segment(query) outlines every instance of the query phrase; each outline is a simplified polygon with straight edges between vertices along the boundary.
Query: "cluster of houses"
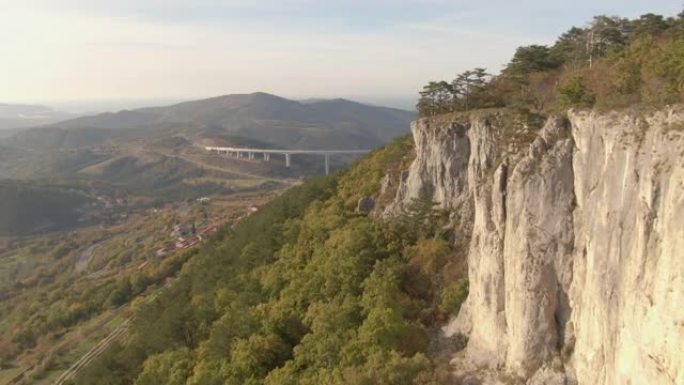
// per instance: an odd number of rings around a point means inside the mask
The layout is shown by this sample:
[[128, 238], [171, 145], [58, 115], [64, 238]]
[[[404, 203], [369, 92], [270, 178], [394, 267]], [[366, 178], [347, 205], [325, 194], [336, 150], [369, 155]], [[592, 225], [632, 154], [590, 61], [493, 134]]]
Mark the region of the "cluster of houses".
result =
[[109, 208], [122, 207], [127, 205], [127, 199], [120, 197], [114, 197], [101, 195], [96, 197], [97, 201], [106, 208]]
[[[217, 232], [220, 226], [221, 226], [225, 223], [225, 219], [213, 223], [200, 229], [197, 229], [194, 224], [175, 224], [172, 228], [170, 236], [174, 241], [159, 249], [155, 253], [155, 257], [164, 257], [169, 255], [178, 250], [187, 249], [192, 247], [200, 243], [211, 235]], [[235, 220], [238, 221], [249, 215], [259, 210], [256, 206], [252, 206], [247, 209], [247, 213], [240, 216]]]
[[120, 220], [128, 218], [126, 210], [129, 201], [124, 197], [115, 197], [104, 195], [97, 195], [94, 199], [89, 201], [78, 207], [77, 211], [79, 215], [78, 221], [84, 223], [99, 223], [102, 229], [107, 225], [111, 225]]
[[194, 225], [177, 224], [173, 226], [170, 236], [176, 241], [158, 249], [155, 253], [155, 257], [165, 257], [178, 250], [182, 249], [186, 249], [194, 246], [206, 239], [212, 234], [216, 233], [222, 222], [218, 222], [197, 230]]

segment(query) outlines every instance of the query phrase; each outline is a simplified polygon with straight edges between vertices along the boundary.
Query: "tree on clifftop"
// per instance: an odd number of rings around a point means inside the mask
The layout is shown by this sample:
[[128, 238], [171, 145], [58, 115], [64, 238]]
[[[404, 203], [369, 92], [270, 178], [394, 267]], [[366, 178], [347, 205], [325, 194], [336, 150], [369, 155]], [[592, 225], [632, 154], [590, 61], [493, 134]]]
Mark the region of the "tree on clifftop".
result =
[[487, 84], [487, 74], [485, 69], [479, 67], [472, 70], [469, 70], [457, 75], [456, 79], [452, 82], [452, 88], [457, 96], [463, 99], [464, 103], [464, 110], [468, 111], [471, 104], [471, 99], [478, 96]]

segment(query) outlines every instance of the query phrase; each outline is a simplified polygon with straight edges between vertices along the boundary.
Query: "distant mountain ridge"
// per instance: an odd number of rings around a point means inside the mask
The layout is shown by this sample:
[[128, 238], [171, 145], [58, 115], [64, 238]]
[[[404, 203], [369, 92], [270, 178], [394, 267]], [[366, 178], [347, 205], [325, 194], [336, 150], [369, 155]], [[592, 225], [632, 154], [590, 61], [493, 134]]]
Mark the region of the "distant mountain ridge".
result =
[[40, 105], [18, 104], [14, 104], [0, 103], [0, 132], [0, 136], [11, 135], [21, 128], [32, 127], [40, 125], [52, 124], [59, 121], [69, 119], [73, 119], [76, 115], [71, 114], [55, 110], [49, 107]]
[[71, 148], [98, 145], [109, 141], [157, 139], [161, 136], [182, 135], [194, 141], [209, 142], [228, 137], [238, 137], [275, 147], [315, 149], [320, 148], [340, 148], [351, 149], [376, 147], [409, 130], [409, 123], [416, 116], [413, 112], [391, 108], [367, 105], [343, 99], [317, 100], [300, 102], [261, 92], [249, 94], [236, 94], [180, 103], [163, 107], [151, 107], [82, 117], [20, 132], [7, 139], [6, 144], [30, 148]]

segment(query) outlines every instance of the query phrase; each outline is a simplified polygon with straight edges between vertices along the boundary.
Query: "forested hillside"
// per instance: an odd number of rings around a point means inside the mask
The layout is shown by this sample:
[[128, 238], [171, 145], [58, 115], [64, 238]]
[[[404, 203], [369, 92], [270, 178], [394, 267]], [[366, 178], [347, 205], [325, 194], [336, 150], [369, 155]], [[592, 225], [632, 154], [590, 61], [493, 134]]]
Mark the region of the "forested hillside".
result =
[[377, 219], [356, 211], [359, 199], [378, 192], [381, 177], [388, 170], [403, 168], [412, 159], [410, 138], [403, 138], [363, 160], [345, 174], [310, 181], [289, 191], [233, 229], [227, 229], [188, 263], [173, 286], [137, 315], [129, 339], [112, 349], [78, 377], [77, 384], [320, 384], [433, 383], [440, 374], [427, 354], [436, 325], [457, 311], [467, 292], [464, 269], [447, 239], [450, 234], [441, 230], [442, 219], [430, 202], [417, 202], [409, 214], [391, 222]]
[[[495, 107], [510, 107], [498, 132], [486, 114], [469, 116], [479, 123], [447, 117], [420, 120], [413, 130], [434, 174], [413, 176], [427, 185], [426, 198], [414, 198], [388, 219], [368, 212], [384, 205], [397, 187], [381, 179], [388, 174], [404, 183], [414, 150], [410, 138], [402, 138], [369, 155], [339, 175], [312, 180], [291, 189], [234, 228], [226, 229], [189, 260], [176, 280], [162, 295], [139, 311], [127, 336], [76, 377], [75, 384], [272, 385], [293, 384], [449, 384], [449, 359], [453, 357], [440, 343], [460, 351], [467, 342], [458, 337], [446, 342], [437, 338], [437, 329], [458, 312], [469, 291], [476, 294], [476, 280], [467, 281], [466, 256], [470, 234], [459, 234], [453, 223], [471, 220], [472, 212], [443, 212], [433, 201], [429, 183], [443, 183], [464, 196], [475, 190], [483, 199], [477, 210], [506, 202], [509, 160], [512, 171], [519, 156], [536, 156], [542, 146], [539, 128], [548, 112], [567, 111], [568, 107], [599, 108], [659, 105], [681, 101], [684, 90], [684, 14], [671, 18], [648, 14], [634, 20], [598, 16], [587, 28], [573, 28], [552, 47], [538, 46], [520, 47], [502, 74], [492, 77], [482, 68], [460, 74], [454, 82], [432, 82], [422, 91], [418, 109], [425, 116]], [[494, 189], [466, 190], [456, 178], [469, 174], [484, 181], [497, 180]], [[492, 264], [482, 268], [486, 288], [505, 281]], [[507, 215], [506, 207], [482, 217], [482, 229], [497, 231], [490, 218]], [[564, 120], [558, 119], [558, 141], [567, 141], [567, 151], [572, 151]], [[508, 293], [499, 291], [482, 300], [494, 309]], [[553, 367], [572, 354], [572, 347], [549, 342], [553, 349], [565, 348]], [[497, 238], [482, 236], [496, 250], [504, 243]], [[558, 313], [550, 312], [550, 323], [558, 323]], [[471, 159], [482, 160], [464, 171]], [[467, 136], [472, 127], [480, 136]]]
[[537, 112], [561, 111], [570, 107], [614, 108], [638, 105], [649, 106], [680, 102], [684, 100], [684, 11], [674, 18], [653, 14], [646, 14], [632, 20], [620, 17], [598, 16], [584, 27], [574, 27], [562, 34], [552, 46], [534, 45], [519, 47], [513, 57], [500, 74], [489, 74], [485, 68], [477, 68], [458, 74], [453, 81], [433, 81], [424, 87], [417, 108], [422, 115], [433, 115], [447, 112], [496, 107], [510, 107]]

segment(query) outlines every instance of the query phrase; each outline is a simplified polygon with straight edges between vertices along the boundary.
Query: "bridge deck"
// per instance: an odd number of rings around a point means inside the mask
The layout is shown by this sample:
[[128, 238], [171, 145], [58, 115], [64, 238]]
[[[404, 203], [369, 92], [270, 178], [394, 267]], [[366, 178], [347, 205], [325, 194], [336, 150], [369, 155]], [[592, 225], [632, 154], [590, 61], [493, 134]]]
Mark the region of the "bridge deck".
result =
[[315, 150], [293, 149], [269, 149], [251, 148], [229, 147], [221, 147], [209, 146], [204, 148], [208, 151], [233, 152], [243, 152], [264, 153], [287, 154], [317, 154], [321, 155], [342, 154], [364, 154], [369, 152], [372, 150]]

